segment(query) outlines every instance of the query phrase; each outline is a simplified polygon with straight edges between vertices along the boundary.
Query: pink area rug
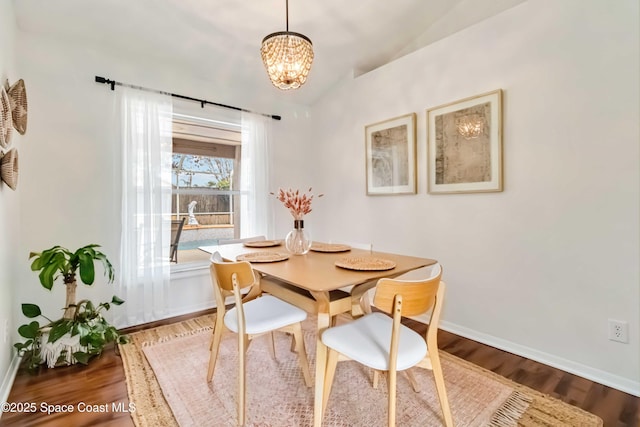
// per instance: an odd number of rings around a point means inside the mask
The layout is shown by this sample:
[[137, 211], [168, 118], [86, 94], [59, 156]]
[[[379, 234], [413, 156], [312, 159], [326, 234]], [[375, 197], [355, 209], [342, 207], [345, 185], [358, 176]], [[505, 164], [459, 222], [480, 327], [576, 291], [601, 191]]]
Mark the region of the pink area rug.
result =
[[[237, 418], [237, 343], [235, 334], [228, 334], [222, 342], [213, 382], [207, 383], [206, 378], [213, 315], [132, 334], [132, 343], [121, 346], [130, 398], [139, 409], [131, 416], [137, 426], [235, 426]], [[444, 376], [455, 426], [601, 426], [601, 420], [593, 415], [506, 379], [441, 351]], [[276, 334], [276, 360], [269, 354], [269, 336], [257, 337], [249, 347], [247, 359], [247, 425], [265, 427], [313, 425], [313, 388], [305, 387], [296, 355], [290, 351], [291, 338], [283, 334]], [[387, 401], [386, 384], [382, 376], [378, 390], [371, 387], [371, 371], [354, 362], [340, 362], [322, 426], [386, 426]], [[414, 392], [404, 374], [398, 376], [397, 426], [442, 426], [440, 408], [431, 372], [415, 368], [414, 374], [422, 386], [421, 393]], [[310, 317], [304, 327], [306, 347], [313, 374], [315, 352], [314, 319]]]

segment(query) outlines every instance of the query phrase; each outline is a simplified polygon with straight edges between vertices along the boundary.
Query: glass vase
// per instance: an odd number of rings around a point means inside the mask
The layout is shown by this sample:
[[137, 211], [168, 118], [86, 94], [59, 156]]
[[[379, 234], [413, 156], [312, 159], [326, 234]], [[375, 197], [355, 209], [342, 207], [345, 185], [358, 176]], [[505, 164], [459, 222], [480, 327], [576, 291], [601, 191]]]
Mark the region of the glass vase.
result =
[[311, 246], [311, 240], [308, 234], [304, 229], [304, 220], [294, 220], [294, 229], [287, 234], [285, 241], [285, 245], [288, 251], [295, 255], [302, 255], [307, 254]]

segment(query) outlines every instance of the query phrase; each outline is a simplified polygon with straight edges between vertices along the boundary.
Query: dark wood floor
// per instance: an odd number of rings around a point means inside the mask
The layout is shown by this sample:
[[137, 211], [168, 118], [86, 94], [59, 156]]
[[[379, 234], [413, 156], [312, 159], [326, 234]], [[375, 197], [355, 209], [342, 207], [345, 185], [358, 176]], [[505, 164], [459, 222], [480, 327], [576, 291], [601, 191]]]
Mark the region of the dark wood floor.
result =
[[[16, 378], [8, 400], [15, 404], [14, 409], [21, 409], [22, 413], [14, 412], [4, 413], [0, 419], [0, 426], [124, 426], [134, 426], [128, 412], [117, 410], [126, 408], [129, 404], [121, 358], [111, 349], [87, 366], [79, 365], [53, 369], [41, 369], [37, 375], [32, 375], [21, 368]], [[584, 409], [601, 417], [605, 427], [640, 427], [640, 399], [630, 395], [559, 370], [458, 336], [441, 330], [439, 337], [439, 346], [443, 350], [532, 388]], [[191, 315], [158, 322], [146, 327], [156, 326], [186, 319]], [[74, 412], [65, 414], [63, 407], [53, 405], [72, 405]], [[411, 321], [409, 325], [420, 331], [425, 326]], [[109, 412], [79, 412], [78, 408], [99, 411], [107, 408]], [[138, 327], [126, 331], [131, 333], [144, 327]], [[42, 410], [52, 410], [49, 416]], [[81, 401], [86, 407], [79, 406]]]

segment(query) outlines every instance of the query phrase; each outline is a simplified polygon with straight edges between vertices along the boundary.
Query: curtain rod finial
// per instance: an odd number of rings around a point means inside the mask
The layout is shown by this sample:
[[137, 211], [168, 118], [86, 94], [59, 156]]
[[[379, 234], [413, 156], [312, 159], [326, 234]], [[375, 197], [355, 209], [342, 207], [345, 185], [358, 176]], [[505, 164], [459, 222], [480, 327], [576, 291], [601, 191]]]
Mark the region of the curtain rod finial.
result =
[[95, 76], [95, 80], [97, 83], [110, 84], [110, 85], [112, 92], [115, 88], [115, 80], [111, 80], [100, 76]]

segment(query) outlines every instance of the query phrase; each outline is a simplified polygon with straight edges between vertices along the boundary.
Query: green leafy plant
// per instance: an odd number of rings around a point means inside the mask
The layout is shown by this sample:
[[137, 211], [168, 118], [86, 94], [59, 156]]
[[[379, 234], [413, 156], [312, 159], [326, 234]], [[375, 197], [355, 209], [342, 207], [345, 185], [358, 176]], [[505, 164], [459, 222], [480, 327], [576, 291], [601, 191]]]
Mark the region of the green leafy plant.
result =
[[101, 246], [95, 244], [91, 244], [80, 248], [73, 252], [58, 245], [39, 253], [35, 252], [30, 252], [29, 259], [33, 259], [31, 266], [31, 271], [40, 271], [38, 276], [41, 284], [44, 288], [51, 290], [56, 279], [61, 276], [66, 287], [66, 300], [64, 318], [72, 319], [76, 308], [77, 273], [79, 272], [81, 281], [87, 285], [92, 285], [95, 278], [95, 262], [101, 262], [108, 278], [108, 283], [112, 283], [114, 278], [114, 271], [112, 265], [104, 253], [95, 249]]
[[[73, 358], [82, 364], [87, 364], [92, 356], [98, 356], [107, 344], [113, 342], [124, 343], [128, 342], [128, 337], [119, 334], [116, 328], [108, 323], [101, 314], [101, 310], [109, 310], [112, 305], [120, 305], [125, 302], [114, 295], [110, 303], [100, 303], [97, 307], [89, 300], [81, 300], [75, 308], [75, 314], [73, 319], [63, 318], [53, 321], [42, 314], [40, 307], [35, 304], [22, 304], [22, 313], [28, 318], [44, 317], [48, 322], [44, 326], [35, 320], [27, 324], [21, 325], [18, 329], [19, 334], [28, 340], [22, 343], [17, 343], [13, 346], [23, 355], [30, 370], [35, 370], [42, 362], [42, 356], [43, 337], [48, 334], [47, 343], [54, 343], [67, 334], [72, 337], [79, 336], [79, 343], [81, 349], [72, 353]], [[64, 349], [55, 364], [64, 364], [68, 357]]]
[[42, 325], [36, 320], [18, 327], [18, 333], [27, 341], [14, 344], [19, 353], [24, 356], [30, 369], [36, 369], [43, 361], [43, 348], [48, 343], [55, 343], [63, 337], [78, 337], [78, 348], [69, 355], [67, 349], [63, 349], [55, 364], [77, 361], [86, 365], [92, 356], [99, 355], [107, 344], [113, 342], [125, 343], [129, 339], [125, 336], [121, 336], [114, 326], [110, 325], [102, 315], [102, 310], [107, 311], [114, 305], [120, 305], [125, 302], [115, 295], [110, 302], [105, 302], [95, 305], [89, 300], [76, 301], [77, 273], [84, 284], [92, 285], [95, 279], [95, 263], [99, 261], [103, 266], [109, 283], [113, 283], [114, 273], [112, 265], [105, 254], [96, 249], [99, 245], [91, 244], [80, 248], [73, 252], [58, 245], [39, 253], [31, 252], [29, 258], [34, 260], [31, 265], [31, 271], [39, 271], [39, 281], [45, 289], [51, 290], [56, 280], [61, 276], [66, 288], [66, 301], [63, 318], [56, 320], [52, 320], [42, 314], [40, 307], [35, 304], [22, 304], [22, 313], [29, 319], [41, 317], [49, 322]]

